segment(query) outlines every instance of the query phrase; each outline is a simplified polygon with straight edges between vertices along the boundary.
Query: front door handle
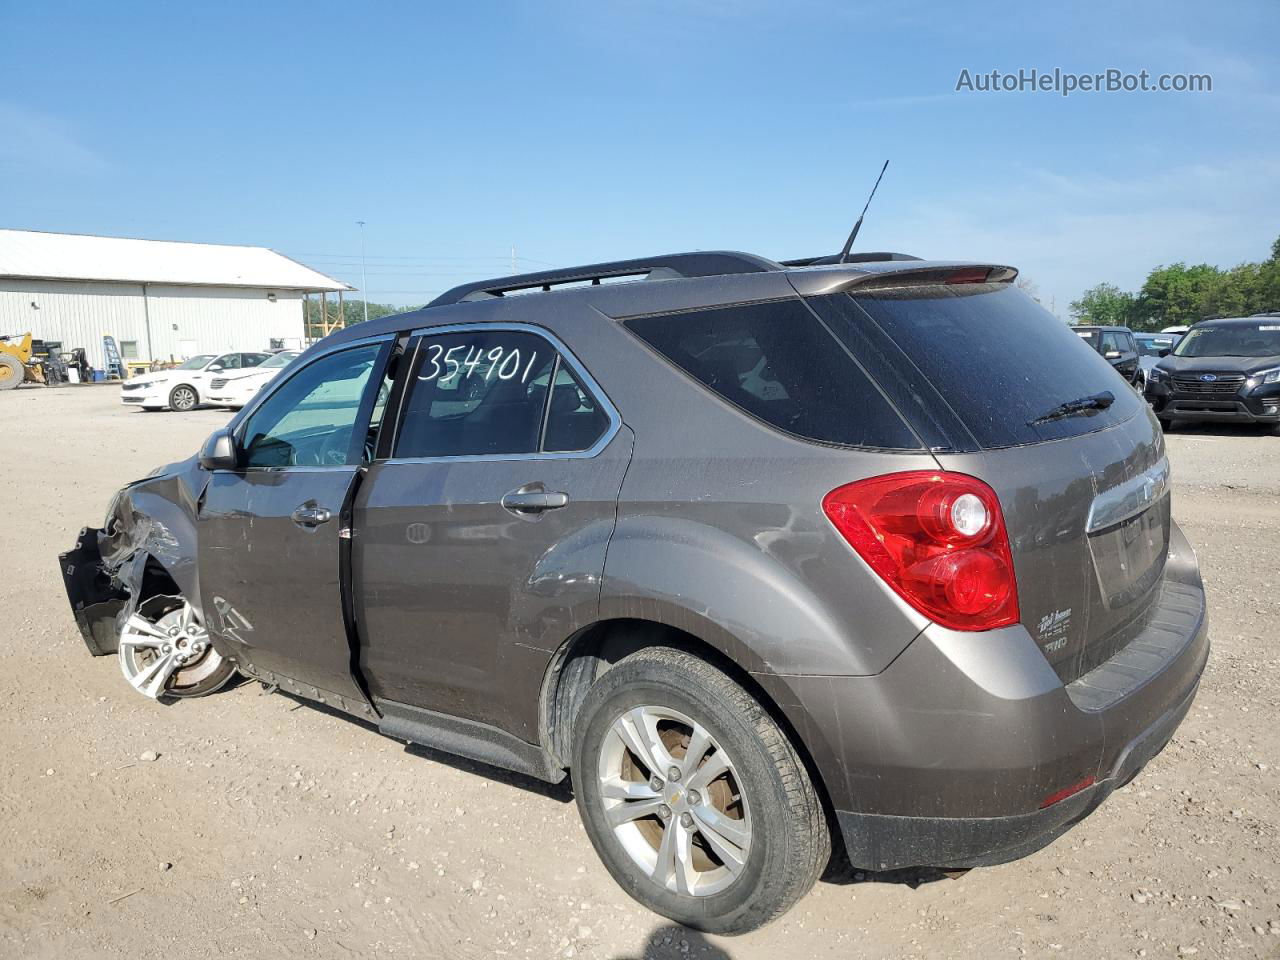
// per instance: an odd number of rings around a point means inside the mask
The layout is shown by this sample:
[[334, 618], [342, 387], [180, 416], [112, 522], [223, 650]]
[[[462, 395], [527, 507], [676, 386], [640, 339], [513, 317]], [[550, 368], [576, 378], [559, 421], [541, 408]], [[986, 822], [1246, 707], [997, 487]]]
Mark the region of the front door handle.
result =
[[501, 501], [501, 505], [506, 509], [513, 512], [525, 514], [541, 513], [545, 511], [565, 507], [569, 502], [568, 495], [562, 492], [528, 491], [522, 489], [506, 494]]
[[332, 518], [331, 512], [326, 508], [318, 505], [313, 501], [308, 501], [295, 509], [291, 515], [291, 519], [298, 525], [306, 527], [314, 527], [327, 522]]

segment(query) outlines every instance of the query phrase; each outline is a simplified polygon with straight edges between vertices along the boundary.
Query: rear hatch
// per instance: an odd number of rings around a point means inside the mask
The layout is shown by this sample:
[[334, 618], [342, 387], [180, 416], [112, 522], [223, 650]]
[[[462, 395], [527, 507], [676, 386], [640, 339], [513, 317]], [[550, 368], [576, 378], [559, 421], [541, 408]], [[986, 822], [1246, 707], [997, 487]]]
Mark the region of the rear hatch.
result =
[[[979, 477], [998, 493], [1009, 534], [1018, 589], [1020, 618], [1064, 682], [1074, 680], [1114, 654], [1142, 630], [1159, 590], [1169, 542], [1168, 466], [1160, 428], [1135, 390], [1069, 327], [1008, 283], [967, 283], [893, 287], [876, 280], [874, 287], [854, 286], [851, 292], [807, 297], [807, 301], [887, 391], [931, 447], [943, 468]], [[1102, 393], [1112, 394], [1111, 406], [1045, 420], [1062, 403]]]

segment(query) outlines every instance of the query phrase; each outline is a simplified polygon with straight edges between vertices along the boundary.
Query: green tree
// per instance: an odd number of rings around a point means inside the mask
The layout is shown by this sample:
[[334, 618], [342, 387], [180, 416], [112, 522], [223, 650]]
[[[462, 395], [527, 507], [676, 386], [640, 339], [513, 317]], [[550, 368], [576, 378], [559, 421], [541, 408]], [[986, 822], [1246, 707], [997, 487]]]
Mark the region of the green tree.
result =
[[1110, 283], [1101, 283], [1085, 291], [1080, 299], [1070, 302], [1069, 309], [1075, 323], [1087, 325], [1128, 325], [1132, 317], [1135, 303], [1133, 295]]
[[1220, 288], [1222, 273], [1217, 268], [1207, 264], [1200, 264], [1189, 267], [1183, 263], [1157, 267], [1150, 272], [1137, 299], [1139, 315], [1155, 327], [1191, 324], [1210, 314], [1207, 304], [1213, 291]]

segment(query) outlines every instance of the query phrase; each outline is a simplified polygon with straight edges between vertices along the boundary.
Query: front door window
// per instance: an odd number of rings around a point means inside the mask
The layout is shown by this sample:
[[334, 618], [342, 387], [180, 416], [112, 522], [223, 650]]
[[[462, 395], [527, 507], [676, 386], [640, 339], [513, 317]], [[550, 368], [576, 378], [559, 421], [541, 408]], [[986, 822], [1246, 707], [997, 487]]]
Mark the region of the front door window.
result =
[[250, 418], [243, 433], [242, 447], [247, 467], [333, 466], [360, 462], [366, 439], [353, 436], [365, 389], [381, 348], [380, 344], [369, 344], [325, 356], [299, 371], [263, 402]]

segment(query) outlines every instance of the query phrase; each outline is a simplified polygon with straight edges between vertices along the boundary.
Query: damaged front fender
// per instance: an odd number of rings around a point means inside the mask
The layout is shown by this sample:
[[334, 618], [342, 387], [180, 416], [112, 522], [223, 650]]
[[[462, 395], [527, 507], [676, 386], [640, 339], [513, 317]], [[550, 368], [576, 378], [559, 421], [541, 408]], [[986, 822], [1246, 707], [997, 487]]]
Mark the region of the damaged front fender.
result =
[[199, 611], [196, 525], [199, 497], [207, 478], [193, 457], [156, 476], [126, 486], [113, 499], [104, 528], [82, 528], [74, 548], [60, 555], [61, 572], [72, 611], [89, 651], [96, 657], [116, 653], [122, 625], [150, 592], [179, 593]]

